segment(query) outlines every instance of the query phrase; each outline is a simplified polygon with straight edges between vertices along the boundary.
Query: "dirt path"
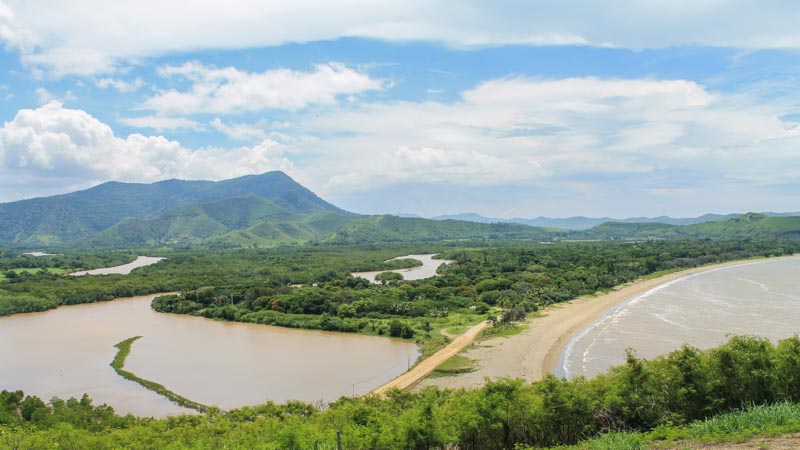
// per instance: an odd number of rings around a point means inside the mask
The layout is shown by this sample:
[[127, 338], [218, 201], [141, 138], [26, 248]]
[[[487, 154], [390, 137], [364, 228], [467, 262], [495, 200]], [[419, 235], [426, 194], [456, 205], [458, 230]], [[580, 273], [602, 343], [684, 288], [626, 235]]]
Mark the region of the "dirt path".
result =
[[407, 372], [371, 392], [371, 394], [383, 394], [388, 390], [393, 388], [406, 389], [416, 384], [426, 377], [437, 367], [451, 357], [457, 354], [474, 340], [477, 335], [488, 325], [487, 320], [482, 322], [469, 328], [463, 333], [452, 340], [449, 344], [420, 363]]

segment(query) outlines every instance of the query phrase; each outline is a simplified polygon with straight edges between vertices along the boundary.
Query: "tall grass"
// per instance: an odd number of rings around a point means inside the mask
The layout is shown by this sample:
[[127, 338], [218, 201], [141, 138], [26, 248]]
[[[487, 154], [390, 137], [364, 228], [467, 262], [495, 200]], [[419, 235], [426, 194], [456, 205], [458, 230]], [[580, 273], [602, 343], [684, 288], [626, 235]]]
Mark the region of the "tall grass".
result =
[[760, 405], [741, 411], [720, 415], [701, 421], [695, 422], [687, 426], [687, 434], [690, 438], [702, 440], [710, 439], [717, 440], [722, 437], [740, 437], [744, 435], [785, 433], [800, 431], [800, 404], [783, 402], [772, 405]]
[[781, 402], [771, 405], [756, 405], [743, 410], [719, 415], [703, 420], [693, 422], [684, 426], [661, 426], [650, 432], [619, 432], [607, 433], [574, 446], [553, 448], [563, 450], [570, 449], [593, 450], [608, 449], [633, 450], [653, 448], [656, 442], [662, 441], [666, 444], [672, 441], [719, 442], [740, 442], [754, 436], [772, 436], [800, 432], [800, 403]]

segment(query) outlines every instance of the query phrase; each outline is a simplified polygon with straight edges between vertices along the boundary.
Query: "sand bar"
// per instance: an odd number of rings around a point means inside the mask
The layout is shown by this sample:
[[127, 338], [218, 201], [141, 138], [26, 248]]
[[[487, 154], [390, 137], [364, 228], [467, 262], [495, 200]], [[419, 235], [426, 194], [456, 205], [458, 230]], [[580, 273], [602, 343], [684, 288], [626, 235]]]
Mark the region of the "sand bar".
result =
[[762, 261], [798, 257], [794, 255], [782, 257], [740, 260], [703, 266], [684, 270], [649, 279], [642, 279], [618, 287], [605, 294], [584, 297], [551, 306], [543, 310], [543, 316], [528, 321], [528, 328], [519, 334], [504, 338], [497, 338], [478, 343], [467, 349], [463, 355], [476, 361], [477, 371], [448, 377], [422, 380], [417, 386], [462, 387], [477, 387], [483, 385], [486, 377], [493, 379], [504, 377], [520, 378], [530, 381], [541, 380], [546, 374], [554, 373], [563, 350], [574, 336], [600, 319], [612, 308], [632, 298], [665, 283], [694, 274], [725, 267]]

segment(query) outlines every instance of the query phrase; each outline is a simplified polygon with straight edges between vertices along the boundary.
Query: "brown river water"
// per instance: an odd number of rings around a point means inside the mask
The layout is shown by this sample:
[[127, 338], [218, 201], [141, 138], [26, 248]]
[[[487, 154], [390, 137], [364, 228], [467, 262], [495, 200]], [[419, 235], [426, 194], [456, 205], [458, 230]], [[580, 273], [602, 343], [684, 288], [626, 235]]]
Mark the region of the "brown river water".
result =
[[[400, 273], [404, 280], [418, 280], [437, 276], [436, 271], [441, 264], [449, 264], [454, 261], [439, 259], [432, 259], [437, 254], [421, 254], [417, 255], [409, 255], [393, 258], [389, 260], [406, 259], [415, 259], [423, 262], [422, 266], [404, 269], [389, 270], [392, 272]], [[379, 274], [386, 271], [370, 271], [366, 272], [353, 272], [351, 276], [364, 278], [373, 283], [377, 283], [375, 277]]]
[[314, 402], [334, 400], [343, 395], [364, 394], [404, 372], [419, 356], [419, 348], [413, 343], [381, 337], [289, 329], [253, 324], [219, 322], [198, 317], [158, 313], [150, 309], [151, 295], [99, 303], [60, 307], [54, 310], [0, 318], [0, 389], [19, 389], [47, 400], [54, 396], [65, 398], [89, 393], [96, 404], [107, 403], [121, 413], [158, 417], [190, 411], [176, 405], [133, 382], [120, 378], [109, 365], [118, 350], [113, 345], [132, 336], [144, 336], [133, 344], [125, 368], [142, 378], [159, 383], [176, 393], [198, 402], [227, 409], [273, 400], [280, 403], [292, 399]]

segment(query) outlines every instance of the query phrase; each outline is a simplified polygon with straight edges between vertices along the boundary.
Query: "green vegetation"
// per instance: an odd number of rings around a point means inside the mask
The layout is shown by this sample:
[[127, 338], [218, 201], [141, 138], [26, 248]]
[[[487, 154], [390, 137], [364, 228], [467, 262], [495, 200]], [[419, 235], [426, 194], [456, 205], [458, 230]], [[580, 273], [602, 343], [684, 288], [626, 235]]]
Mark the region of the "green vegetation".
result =
[[490, 327], [484, 328], [478, 336], [477, 335], [476, 341], [480, 341], [488, 339], [507, 337], [519, 334], [530, 326], [528, 323], [503, 324], [496, 322]]
[[143, 336], [135, 336], [122, 341], [114, 345], [119, 350], [110, 364], [117, 374], [144, 387], [149, 390], [156, 392], [156, 393], [181, 406], [203, 412], [207, 410], [207, 406], [186, 398], [175, 393], [158, 383], [140, 378], [131, 372], [124, 370], [125, 361], [131, 350], [132, 344]]
[[201, 245], [212, 247], [270, 247], [282, 244], [299, 244], [309, 242], [347, 244], [387, 242], [435, 241], [455, 239], [511, 238], [548, 239], [564, 232], [515, 224], [481, 224], [463, 221], [440, 221], [382, 216], [360, 216], [346, 212], [326, 202], [281, 172], [271, 172], [260, 175], [248, 176], [218, 182], [173, 180], [149, 184], [106, 183], [88, 190], [64, 195], [0, 204], [0, 243], [21, 247], [60, 247], [73, 246], [113, 248]]
[[396, 269], [408, 266], [408, 261], [382, 262], [407, 251], [434, 251], [430, 247], [418, 245], [397, 245], [379, 249], [364, 247], [301, 248], [286, 247], [269, 250], [170, 250], [166, 249], [150, 250], [150, 254], [169, 258], [156, 265], [138, 269], [129, 275], [86, 276], [80, 277], [57, 276], [50, 272], [8, 274], [18, 268], [56, 267], [69, 272], [124, 264], [134, 260], [137, 251], [122, 251], [68, 250], [63, 256], [43, 257], [20, 256], [8, 250], [0, 255], [0, 270], [9, 279], [0, 284], [0, 315], [44, 310], [63, 305], [110, 300], [114, 298], [194, 288], [210, 285], [222, 286], [239, 285], [286, 285], [291, 282], [301, 284], [347, 276], [350, 270], [364, 270], [376, 268]]
[[402, 274], [396, 272], [386, 271], [387, 272], [382, 272], [376, 275], [375, 278], [376, 281], [385, 284], [391, 282], [402, 281], [404, 278]]
[[475, 370], [475, 361], [467, 357], [460, 355], [454, 355], [446, 361], [435, 368], [433, 372], [428, 376], [431, 378], [437, 378], [472, 372]]
[[[33, 258], [0, 247], [0, 315], [46, 310], [57, 306], [162, 292], [179, 292], [154, 299], [154, 310], [224, 320], [390, 336], [424, 343], [423, 358], [447, 343], [443, 330], [456, 332], [488, 318], [494, 323], [482, 337], [506, 336], [523, 330], [517, 324], [543, 306], [610, 289], [644, 276], [711, 263], [800, 252], [800, 217], [770, 217], [748, 214], [721, 221], [678, 226], [655, 223], [607, 223], [578, 233], [515, 224], [354, 215], [330, 205], [279, 171], [218, 182], [167, 181], [148, 185], [108, 183], [82, 192], [0, 205], [0, 244], [17, 246], [58, 248], [62, 255]], [[551, 377], [529, 386], [518, 380], [499, 380], [473, 391], [425, 389], [419, 393], [393, 391], [385, 398], [341, 399], [321, 410], [303, 403], [268, 404], [224, 412], [191, 401], [123, 369], [135, 337], [121, 342], [112, 366], [122, 376], [205, 414], [159, 420], [117, 416], [109, 406], [93, 406], [89, 398], [45, 401], [19, 392], [0, 391], [0, 448], [334, 448], [336, 432], [341, 430], [345, 448], [520, 448], [575, 444], [583, 439], [602, 436], [586, 445], [633, 447], [665, 439], [702, 439], [796, 430], [797, 403], [800, 399], [800, 338], [785, 339], [776, 346], [759, 338], [739, 337], [706, 353], [688, 347], [648, 362], [628, 354], [627, 363], [593, 379], [564, 380]], [[456, 263], [439, 268], [437, 278], [408, 280], [385, 272], [379, 285], [351, 276], [350, 272], [405, 268], [419, 264], [408, 260], [385, 261], [403, 254], [436, 253]], [[137, 253], [168, 258], [164, 262], [124, 275], [69, 277], [63, 273], [131, 262]], [[472, 370], [472, 361], [458, 355], [436, 369], [437, 376]], [[747, 405], [774, 405], [726, 415]], [[91, 248], [125, 247], [130, 250], [98, 250]], [[66, 250], [63, 246], [84, 246], [82, 250]]]
[[[71, 277], [45, 272], [15, 274], [0, 284], [0, 315], [39, 311], [62, 305], [100, 301], [159, 292], [181, 292], [180, 296], [164, 296], [153, 303], [156, 310], [213, 318], [302, 328], [389, 335], [391, 320], [399, 320], [415, 339], [432, 342], [439, 339], [437, 328], [463, 325], [448, 322], [450, 316], [463, 315], [470, 324], [485, 319], [490, 308], [501, 308], [504, 320], [535, 311], [539, 307], [608, 289], [655, 272], [755, 256], [784, 255], [800, 251], [800, 241], [764, 240], [719, 241], [701, 240], [678, 240], [635, 243], [609, 242], [540, 244], [528, 241], [494, 241], [366, 245], [328, 245], [286, 246], [269, 249], [153, 249], [148, 254], [168, 258], [155, 265], [138, 269], [129, 275]], [[439, 277], [422, 280], [405, 280], [376, 285], [348, 275], [354, 271], [395, 269], [409, 264], [408, 260], [383, 262], [399, 255], [438, 252], [457, 263], [439, 268]], [[97, 262], [108, 260], [114, 265], [132, 260], [136, 252], [84, 251], [67, 251], [63, 257], [22, 258], [10, 253], [0, 257], [0, 267], [11, 269], [40, 265], [72, 271], [85, 261]]]
[[631, 223], [609, 222], [582, 232], [576, 232], [572, 236], [595, 239], [650, 239], [654, 238], [667, 239], [683, 238], [718, 239], [751, 239], [782, 238], [800, 238], [800, 216], [771, 217], [761, 214], [750, 213], [723, 221], [706, 222], [682, 226], [669, 225], [661, 223]]
[[[52, 256], [44, 256], [36, 257], [9, 251], [3, 251], [0, 247], [0, 273], [7, 274], [7, 278], [22, 278], [24, 274], [32, 274], [46, 270], [51, 273], [56, 274], [106, 267], [110, 267], [130, 263], [136, 258], [136, 252], [127, 250], [88, 251], [74, 250], [65, 250], [60, 254]], [[12, 275], [7, 272], [14, 272]]]
[[391, 242], [421, 242], [470, 239], [519, 239], [550, 240], [565, 233], [561, 230], [531, 227], [524, 225], [504, 223], [488, 224], [451, 220], [440, 221], [416, 218], [404, 218], [388, 215], [366, 216], [353, 220], [350, 225], [337, 231], [334, 235], [323, 240], [323, 242], [342, 244], [353, 244]]
[[[652, 272], [756, 255], [791, 253], [800, 248], [800, 243], [773, 241], [676, 241], [652, 242], [635, 245], [620, 243], [580, 243], [543, 245], [530, 242], [505, 242], [473, 243], [474, 248], [463, 248], [452, 242], [442, 255], [458, 262], [439, 268], [439, 276], [425, 280], [398, 281], [377, 285], [336, 272], [299, 287], [263, 280], [243, 279], [236, 285], [234, 270], [229, 272], [226, 285], [218, 286], [210, 283], [194, 289], [182, 289], [182, 294], [160, 297], [152, 304], [156, 311], [189, 314], [210, 318], [290, 327], [352, 332], [412, 338], [426, 345], [440, 346], [437, 330], [446, 324], [446, 318], [452, 314], [464, 314], [472, 324], [484, 319], [490, 307], [502, 308], [501, 324], [521, 321], [528, 313], [536, 311], [539, 307], [608, 289]], [[306, 257], [302, 264], [309, 267], [314, 258], [333, 251], [345, 256], [365, 247], [318, 246], [296, 249]], [[262, 254], [266, 258], [280, 253], [274, 251]], [[230, 261], [220, 260], [219, 267], [225, 267]], [[282, 263], [290, 253], [282, 252]]]
[[757, 405], [735, 412], [717, 415], [708, 419], [696, 421], [684, 426], [660, 426], [648, 432], [616, 432], [604, 434], [599, 437], [574, 446], [558, 448], [563, 450], [624, 449], [665, 448], [669, 447], [688, 448], [697, 447], [696, 443], [718, 443], [743, 442], [750, 438], [758, 436], [776, 436], [800, 432], [800, 404], [785, 402], [769, 405]]
[[[800, 337], [785, 339], [776, 345], [755, 337], [735, 337], [719, 348], [703, 352], [689, 346], [647, 362], [629, 354], [625, 364], [591, 380], [580, 378], [569, 381], [551, 376], [540, 382], [525, 384], [518, 380], [498, 380], [475, 390], [442, 390], [427, 388], [418, 393], [391, 391], [386, 397], [342, 398], [322, 410], [297, 402], [248, 407], [224, 413], [213, 409], [202, 415], [173, 417], [158, 420], [116, 416], [107, 406], [93, 407], [89, 399], [63, 401], [56, 399], [47, 404], [35, 397], [7, 391], [0, 392], [0, 446], [15, 448], [231, 448], [334, 449], [337, 431], [341, 432], [344, 449], [399, 448], [445, 448], [478, 449], [533, 448], [557, 445], [574, 445], [585, 439], [600, 437], [585, 448], [641, 448], [643, 443], [666, 439], [738, 439], [752, 434], [797, 431], [800, 393]], [[728, 415], [718, 415], [743, 410], [748, 405], [770, 405]]]
[[[18, 246], [59, 246], [79, 244], [136, 246], [155, 237], [147, 232], [162, 231], [164, 239], [183, 237], [193, 231], [202, 234], [214, 229], [221, 230], [227, 226], [243, 226], [258, 219], [273, 220], [328, 211], [339, 214], [348, 214], [324, 201], [280, 171], [216, 182], [171, 180], [150, 184], [140, 184], [109, 182], [87, 190], [64, 195], [13, 202], [0, 205], [0, 243]], [[105, 234], [93, 241], [93, 236], [123, 221], [127, 224]], [[138, 228], [136, 222], [124, 221], [131, 218], [145, 219], [146, 225]], [[252, 196], [257, 196], [262, 202], [251, 202]]]
[[9, 270], [8, 276], [4, 273], [0, 272], [0, 283], [8, 278], [18, 278], [21, 274], [50, 273], [58, 275], [68, 272], [64, 269], [60, 268], [18, 268]]
[[628, 223], [608, 222], [587, 230], [571, 231], [548, 227], [535, 227], [518, 223], [482, 223], [459, 220], [433, 220], [418, 218], [403, 218], [389, 215], [363, 216], [346, 212], [326, 202], [280, 171], [216, 182], [172, 180], [150, 184], [106, 183], [87, 190], [64, 195], [0, 204], [0, 243], [17, 247], [85, 247], [118, 248], [203, 245], [214, 248], [261, 248], [287, 244], [356, 244], [402, 242], [434, 242], [479, 239], [528, 239], [538, 241], [616, 239], [656, 239], [699, 238], [727, 239], [750, 238], [760, 239], [800, 237], [800, 216], [772, 217], [759, 214], [732, 215], [729, 219], [681, 226], [658, 223]]

